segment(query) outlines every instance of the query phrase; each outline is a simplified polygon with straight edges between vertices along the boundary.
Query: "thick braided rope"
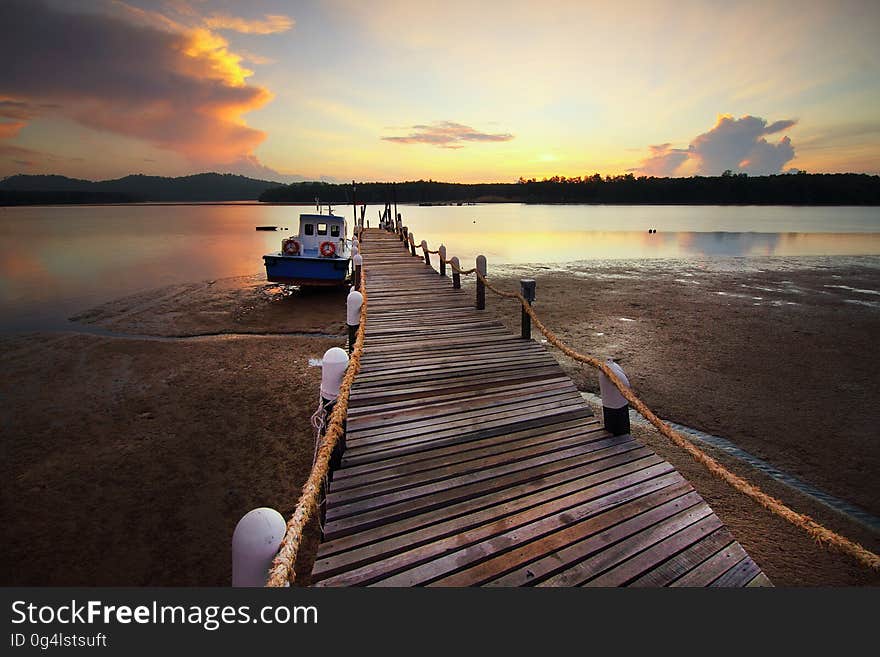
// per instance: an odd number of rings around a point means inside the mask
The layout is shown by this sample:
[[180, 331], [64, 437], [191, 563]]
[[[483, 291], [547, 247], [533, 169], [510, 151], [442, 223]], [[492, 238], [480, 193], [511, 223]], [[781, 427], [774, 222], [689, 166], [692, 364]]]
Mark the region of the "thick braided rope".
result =
[[587, 364], [603, 372], [628, 402], [664, 436], [709, 470], [713, 474], [770, 511], [803, 530], [821, 545], [834, 548], [853, 557], [861, 564], [875, 571], [880, 570], [880, 556], [849, 539], [825, 527], [806, 515], [795, 511], [776, 498], [767, 494], [746, 480], [730, 471], [681, 435], [661, 419], [623, 383], [607, 365], [594, 357], [582, 354], [569, 347], [543, 324], [530, 304], [520, 293], [503, 291], [495, 287], [481, 274], [474, 269], [462, 271], [449, 260], [445, 260], [460, 274], [469, 274], [475, 272], [485, 286], [499, 296], [517, 300], [549, 343], [574, 360]]
[[365, 269], [362, 264], [360, 286], [363, 297], [355, 343], [339, 392], [335, 406], [330, 418], [310, 474], [304, 486], [294, 511], [288, 523], [286, 532], [268, 575], [267, 587], [282, 587], [296, 580], [294, 566], [306, 524], [318, 508], [321, 489], [329, 470], [330, 459], [337, 443], [343, 435], [343, 423], [347, 414], [351, 386], [360, 368], [360, 360], [364, 350], [365, 329], [367, 316], [367, 293], [365, 281]]

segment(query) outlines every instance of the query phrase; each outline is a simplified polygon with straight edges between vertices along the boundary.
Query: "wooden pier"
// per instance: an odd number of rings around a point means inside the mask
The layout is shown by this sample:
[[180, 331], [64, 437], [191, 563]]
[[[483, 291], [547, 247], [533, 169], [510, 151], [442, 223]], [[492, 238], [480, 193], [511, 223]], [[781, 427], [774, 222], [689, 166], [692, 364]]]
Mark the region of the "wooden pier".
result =
[[690, 484], [672, 466], [630, 435], [614, 436], [607, 432], [546, 348], [515, 335], [474, 307], [474, 299], [405, 248], [395, 233], [368, 228], [362, 246], [369, 306], [361, 370], [351, 391], [347, 423], [346, 452], [327, 493], [324, 535], [311, 576], [313, 586], [448, 586], [485, 585], [594, 586], [757, 586], [771, 583]]

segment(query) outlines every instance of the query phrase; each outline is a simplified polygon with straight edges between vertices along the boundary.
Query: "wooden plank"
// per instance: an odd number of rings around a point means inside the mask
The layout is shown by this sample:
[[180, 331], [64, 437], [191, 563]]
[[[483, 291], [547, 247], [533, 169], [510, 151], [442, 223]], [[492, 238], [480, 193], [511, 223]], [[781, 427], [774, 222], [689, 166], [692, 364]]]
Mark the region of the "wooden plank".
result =
[[[426, 583], [453, 568], [463, 559], [478, 558], [482, 551], [475, 545], [484, 545], [486, 540], [492, 539], [495, 545], [509, 542], [513, 531], [522, 531], [522, 527], [544, 520], [546, 526], [552, 526], [563, 520], [561, 515], [574, 514], [580, 517], [590, 517], [618, 506], [630, 496], [638, 494], [639, 485], [597, 498], [593, 497], [589, 489], [564, 498], [560, 498], [455, 534], [449, 537], [420, 546], [336, 576], [334, 585], [375, 584], [386, 586], [411, 586]], [[676, 475], [664, 475], [654, 487], [667, 483]], [[552, 514], [548, 519], [548, 511]]]
[[[553, 451], [512, 463], [484, 469], [469, 470], [465, 473], [440, 482], [430, 482], [393, 493], [372, 495], [368, 499], [343, 503], [338, 501], [326, 514], [329, 521], [378, 509], [388, 509], [393, 505], [433, 496], [444, 491], [448, 493], [460, 487], [465, 488], [478, 483], [493, 485], [493, 481], [501, 477], [518, 473], [522, 471], [534, 471], [558, 462], [574, 464], [591, 458], [595, 460], [607, 453], [616, 453], [621, 449], [631, 449], [634, 441], [628, 436], [622, 437], [610, 437], [584, 444]], [[431, 500], [424, 500], [424, 504], [429, 504]]]
[[558, 413], [579, 408], [581, 404], [580, 400], [567, 399], [562, 401], [552, 401], [541, 404], [518, 406], [500, 409], [494, 412], [470, 411], [442, 422], [443, 431], [437, 431], [437, 426], [429, 421], [414, 422], [390, 428], [387, 432], [369, 431], [367, 435], [353, 434], [348, 443], [353, 452], [361, 453], [360, 448], [366, 449], [371, 446], [382, 447], [390, 443], [401, 444], [409, 444], [399, 442], [408, 439], [427, 436], [431, 439], [462, 432], [470, 431], [502, 425], [516, 424], [521, 420], [532, 418], [538, 413], [550, 412]]
[[657, 587], [666, 586], [697, 566], [711, 556], [732, 543], [734, 539], [726, 529], [722, 528], [705, 537], [705, 538], [646, 573], [642, 575], [628, 585], [636, 587]]
[[583, 476], [556, 475], [557, 482], [554, 486], [542, 480], [533, 480], [507, 490], [470, 500], [382, 527], [382, 533], [375, 530], [332, 541], [319, 551], [315, 569], [325, 576], [401, 553], [423, 544], [462, 533], [473, 528], [496, 522], [515, 513], [526, 511], [588, 489], [595, 498], [625, 489], [650, 480], [658, 487], [680, 479], [668, 464], [660, 462], [656, 456], [646, 456], [642, 453], [641, 458], [624, 463], [629, 454], [612, 457], [605, 465], [613, 461], [622, 464], [609, 468], [597, 468], [596, 463], [583, 469]]
[[442, 480], [453, 481], [455, 477], [477, 470], [491, 471], [503, 466], [514, 466], [531, 458], [538, 457], [598, 441], [608, 435], [600, 431], [598, 435], [581, 434], [562, 439], [535, 445], [530, 445], [513, 450], [507, 449], [466, 460], [380, 479], [361, 480], [333, 490], [327, 496], [327, 502], [333, 504], [347, 504], [365, 498], [372, 498], [395, 491], [400, 491]]
[[445, 485], [434, 485], [417, 491], [422, 496], [400, 500], [396, 500], [389, 504], [370, 509], [359, 509], [335, 521], [330, 521], [325, 524], [325, 536], [330, 539], [431, 510], [456, 502], [504, 489], [514, 485], [571, 469], [591, 460], [601, 460], [607, 457], [640, 448], [633, 440], [623, 440], [607, 448], [586, 454], [579, 454], [567, 459], [553, 460], [535, 467], [518, 469], [496, 477], [479, 477], [479, 473], [474, 473], [472, 483], [451, 488]]
[[[517, 528], [493, 537], [491, 542], [484, 541], [463, 553], [450, 554], [380, 582], [383, 586], [408, 586], [434, 583], [438, 587], [451, 580], [445, 577], [466, 563], [484, 559], [488, 556], [520, 547], [524, 543], [546, 544], [539, 539], [553, 536], [560, 531], [574, 527], [588, 530], [604, 524], [613, 525], [635, 508], [652, 506], [668, 496], [677, 496], [686, 485], [675, 473], [631, 487], [616, 491], [610, 495], [568, 508], [549, 517], [537, 518], [525, 528]], [[465, 586], [479, 583], [468, 577], [460, 577], [454, 581], [456, 586]], [[646, 492], [657, 492], [657, 495], [647, 495]], [[679, 483], [668, 484], [677, 478]]]
[[740, 545], [736, 541], [723, 548], [706, 560], [670, 584], [673, 587], [683, 587], [708, 586], [714, 581], [743, 559], [748, 556]]
[[601, 553], [608, 545], [613, 544], [679, 512], [700, 503], [700, 499], [687, 482], [682, 479], [679, 484], [654, 495], [647, 495], [599, 523], [571, 526], [547, 538], [544, 543], [533, 548], [530, 556], [533, 560], [487, 583], [494, 586], [527, 585], [557, 585], [569, 581], [579, 584], [584, 573], [575, 571], [572, 576], [563, 574], [589, 557]]
[[[639, 448], [537, 479], [532, 479], [496, 492], [441, 507], [436, 510], [382, 525], [378, 530], [369, 530], [323, 542], [319, 550], [319, 557], [349, 551], [355, 547], [385, 542], [392, 537], [405, 534], [410, 538], [418, 528], [428, 528], [435, 539], [437, 528], [448, 521], [458, 519], [458, 525], [467, 524], [477, 511], [493, 507], [502, 507], [506, 509], [527, 508], [535, 504], [537, 500], [552, 499], [541, 492], [551, 490], [554, 496], [562, 496], [573, 491], [639, 473], [631, 482], [660, 476], [672, 472], [671, 466], [645, 448]], [[492, 511], [495, 516], [505, 515], [502, 511]], [[615, 485], [625, 486], [626, 482], [622, 481]]]
[[510, 427], [515, 426], [517, 430], [545, 426], [547, 420], [555, 420], [560, 422], [577, 419], [588, 419], [593, 417], [589, 410], [575, 407], [575, 410], [563, 409], [558, 413], [549, 413], [543, 418], [534, 418], [513, 423], [501, 423], [489, 428], [483, 427], [476, 431], [468, 432], [454, 432], [448, 436], [434, 436], [432, 440], [409, 441], [403, 441], [399, 444], [386, 445], [383, 449], [367, 451], [363, 450], [359, 453], [354, 453], [351, 449], [343, 455], [342, 463], [343, 467], [365, 464], [390, 458], [423, 452], [454, 444], [466, 444], [478, 440], [507, 433], [514, 430]]
[[[348, 428], [350, 432], [387, 427], [412, 421], [418, 421], [425, 418], [434, 418], [437, 422], [442, 417], [455, 415], [465, 411], [487, 408], [492, 408], [521, 403], [523, 396], [522, 387], [517, 386], [513, 390], [475, 396], [468, 396], [444, 403], [425, 403], [410, 407], [386, 410], [380, 408], [369, 414], [359, 414], [348, 418]], [[565, 384], [540, 385], [528, 386], [530, 390], [525, 396], [528, 400], [549, 399], [568, 399], [575, 398], [580, 395]]]
[[585, 585], [592, 587], [606, 587], [627, 585], [641, 575], [673, 555], [693, 546], [723, 526], [719, 518], [711, 512], [704, 517], [678, 532], [664, 538], [655, 544], [626, 560], [621, 564], [597, 577], [588, 580]]
[[744, 587], [754, 579], [761, 572], [757, 565], [750, 557], [746, 556], [738, 563], [732, 567], [721, 576], [710, 584], [711, 587]]
[[[509, 434], [495, 437], [480, 442], [477, 448], [468, 449], [460, 445], [435, 451], [444, 453], [438, 454], [431, 452], [432, 458], [422, 458], [415, 460], [390, 459], [379, 467], [370, 468], [358, 474], [351, 473], [352, 468], [342, 471], [348, 473], [346, 477], [334, 477], [332, 491], [336, 491], [380, 481], [429, 471], [461, 463], [467, 463], [501, 454], [509, 454], [508, 458], [515, 458], [531, 449], [538, 449], [562, 439], [571, 440], [594, 440], [604, 437], [605, 433], [598, 421], [594, 421], [575, 430], [525, 436], [517, 440], [511, 440]], [[485, 461], [471, 466], [478, 465], [485, 466]]]

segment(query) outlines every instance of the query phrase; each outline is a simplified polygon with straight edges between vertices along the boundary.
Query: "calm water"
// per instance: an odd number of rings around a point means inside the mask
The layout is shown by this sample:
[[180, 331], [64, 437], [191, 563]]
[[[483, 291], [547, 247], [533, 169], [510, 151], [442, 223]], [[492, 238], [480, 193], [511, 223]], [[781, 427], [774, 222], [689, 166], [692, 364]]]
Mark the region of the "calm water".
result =
[[[170, 284], [260, 273], [263, 253], [278, 249], [284, 233], [254, 231], [256, 225], [277, 225], [296, 229], [298, 214], [313, 208], [243, 204], [235, 205], [166, 206], [157, 205], [0, 208], [0, 331], [65, 328], [68, 316], [119, 296]], [[670, 266], [682, 261], [720, 261], [752, 256], [837, 256], [880, 255], [880, 208], [732, 207], [700, 206], [557, 206], [499, 204], [491, 205], [422, 207], [400, 205], [398, 209], [418, 240], [426, 239], [433, 249], [441, 242], [467, 266], [479, 252], [488, 256], [489, 264], [556, 263], [584, 260], [632, 259], [669, 259]], [[377, 207], [368, 207], [366, 216], [374, 227], [377, 222]], [[351, 208], [339, 207], [335, 213], [351, 215]]]

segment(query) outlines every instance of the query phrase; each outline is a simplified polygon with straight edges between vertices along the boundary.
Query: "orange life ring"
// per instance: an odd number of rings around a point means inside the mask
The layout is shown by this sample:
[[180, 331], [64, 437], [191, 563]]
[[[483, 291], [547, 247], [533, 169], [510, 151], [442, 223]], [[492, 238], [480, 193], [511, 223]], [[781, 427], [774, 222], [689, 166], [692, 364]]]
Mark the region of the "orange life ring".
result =
[[321, 243], [319, 248], [321, 256], [326, 257], [330, 257], [336, 254], [336, 248], [335, 244], [329, 241], [326, 241]]
[[283, 241], [283, 250], [286, 255], [299, 255], [300, 251], [300, 246], [299, 242], [293, 239], [288, 239]]

